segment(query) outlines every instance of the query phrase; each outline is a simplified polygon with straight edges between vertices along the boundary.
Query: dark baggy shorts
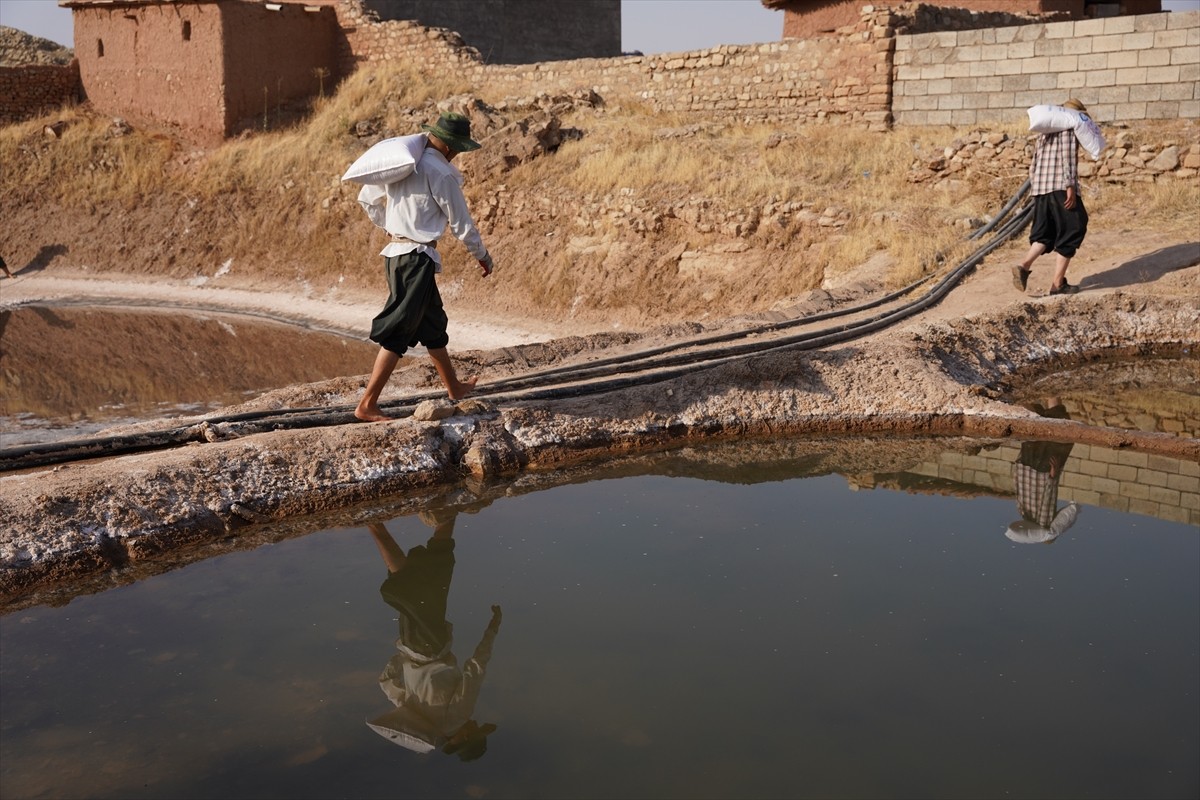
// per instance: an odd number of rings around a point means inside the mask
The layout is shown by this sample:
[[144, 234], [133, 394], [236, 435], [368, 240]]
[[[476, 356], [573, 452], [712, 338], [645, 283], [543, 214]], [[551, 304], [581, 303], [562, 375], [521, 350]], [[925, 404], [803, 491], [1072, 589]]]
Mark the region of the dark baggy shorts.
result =
[[455, 541], [430, 538], [426, 545], [411, 548], [401, 569], [387, 577], [379, 589], [384, 601], [399, 613], [400, 638], [411, 650], [435, 658], [448, 644], [452, 629], [446, 619], [448, 594], [455, 565]]
[[1042, 243], [1048, 251], [1053, 251], [1067, 258], [1073, 257], [1082, 243], [1087, 232], [1088, 216], [1080, 193], [1076, 192], [1075, 208], [1068, 209], [1064, 207], [1067, 192], [1059, 190], [1049, 194], [1034, 196], [1034, 218], [1029, 238], [1030, 243]]
[[389, 288], [389, 297], [382, 311], [373, 319], [369, 338], [385, 349], [402, 356], [408, 348], [418, 345], [431, 349], [443, 348], [448, 344], [447, 319], [435, 279], [436, 263], [428, 254], [412, 252], [385, 258], [384, 269]]

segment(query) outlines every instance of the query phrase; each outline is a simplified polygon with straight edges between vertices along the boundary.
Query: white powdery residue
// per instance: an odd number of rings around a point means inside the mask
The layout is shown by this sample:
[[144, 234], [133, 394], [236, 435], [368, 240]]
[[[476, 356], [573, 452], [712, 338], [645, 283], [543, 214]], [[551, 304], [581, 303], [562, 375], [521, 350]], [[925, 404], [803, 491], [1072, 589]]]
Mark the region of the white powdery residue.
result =
[[223, 321], [218, 321], [218, 325], [230, 335], [236, 338], [237, 334], [233, 326]]
[[[354, 459], [349, 466], [351, 472], [354, 476], [355, 480], [359, 482], [369, 482], [387, 477], [391, 471], [383, 466], [384, 462], [374, 461], [368, 461], [365, 459]], [[387, 461], [390, 453], [384, 453], [383, 456]]]
[[505, 425], [505, 430], [524, 446], [528, 448], [550, 445], [558, 445], [563, 443], [563, 437], [539, 426], [524, 426], [507, 421]]
[[200, 287], [207, 283], [209, 279], [205, 276], [198, 276], [188, 281], [189, 285], [196, 287]]
[[471, 416], [457, 416], [445, 419], [441, 425], [441, 431], [443, 438], [455, 445], [461, 445], [469, 435], [477, 431], [479, 426], [475, 417]]

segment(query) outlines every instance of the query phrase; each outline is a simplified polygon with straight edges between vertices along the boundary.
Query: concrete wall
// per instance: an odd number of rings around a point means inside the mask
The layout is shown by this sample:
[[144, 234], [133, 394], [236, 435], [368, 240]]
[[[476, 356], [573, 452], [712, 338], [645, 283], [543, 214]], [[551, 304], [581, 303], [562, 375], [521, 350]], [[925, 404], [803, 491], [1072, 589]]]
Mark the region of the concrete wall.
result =
[[1118, 17], [957, 32], [931, 33], [896, 37], [892, 116], [896, 125], [969, 125], [1022, 119], [1025, 108], [1042, 103], [1061, 103], [1072, 96], [1082, 101], [1099, 123], [1200, 117], [1200, 11]]
[[28, 65], [0, 67], [0, 124], [15, 123], [40, 115], [53, 113], [66, 104], [78, 102], [81, 98], [79, 65], [77, 60], [68, 65]]
[[570, 59], [619, 56], [621, 52], [621, 23], [620, 0], [447, 0], [364, 0], [364, 5], [378, 15], [381, 20], [412, 20], [428, 27], [441, 27], [457, 32], [468, 45], [478, 50], [485, 63], [504, 64], [523, 64]]

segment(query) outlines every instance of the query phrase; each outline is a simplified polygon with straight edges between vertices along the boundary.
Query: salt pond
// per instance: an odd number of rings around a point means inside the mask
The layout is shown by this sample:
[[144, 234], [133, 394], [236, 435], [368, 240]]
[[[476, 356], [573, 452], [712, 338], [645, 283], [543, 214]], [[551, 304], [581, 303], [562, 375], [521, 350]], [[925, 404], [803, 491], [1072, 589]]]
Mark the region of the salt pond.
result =
[[[479, 759], [418, 752], [377, 733], [367, 722], [395, 717], [396, 707], [380, 687], [380, 673], [397, 653], [398, 612], [380, 596], [387, 570], [379, 543], [393, 540], [409, 557], [434, 534], [432, 515], [382, 519], [383, 528], [336, 527], [213, 558], [55, 608], [41, 605], [0, 616], [0, 793], [6, 798], [655, 797], [1196, 797], [1200, 782], [1200, 543], [1195, 523], [1196, 465], [1084, 447], [1073, 447], [1056, 482], [1058, 510], [1075, 500], [1081, 513], [1048, 544], [1027, 544], [1011, 477], [1020, 442], [952, 448], [896, 469], [842, 462], [821, 447], [785, 463], [696, 468], [721, 456], [665, 456], [651, 468], [599, 472], [540, 491], [493, 496], [452, 512], [455, 563], [445, 602], [458, 666], [466, 668], [498, 605], [503, 615], [478, 693], [465, 710], [478, 724], [496, 725]], [[1092, 480], [1103, 464], [1126, 466], [1110, 484]]]

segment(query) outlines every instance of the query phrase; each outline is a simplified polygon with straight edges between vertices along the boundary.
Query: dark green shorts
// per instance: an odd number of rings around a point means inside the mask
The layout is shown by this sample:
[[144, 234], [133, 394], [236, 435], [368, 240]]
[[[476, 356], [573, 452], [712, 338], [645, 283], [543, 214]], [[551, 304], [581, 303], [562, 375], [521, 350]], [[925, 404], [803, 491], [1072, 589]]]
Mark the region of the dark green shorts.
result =
[[447, 319], [435, 280], [436, 262], [426, 253], [413, 252], [385, 258], [385, 275], [389, 288], [389, 297], [384, 308], [372, 321], [370, 339], [385, 349], [402, 356], [408, 348], [418, 345], [431, 349], [443, 348], [448, 344]]

